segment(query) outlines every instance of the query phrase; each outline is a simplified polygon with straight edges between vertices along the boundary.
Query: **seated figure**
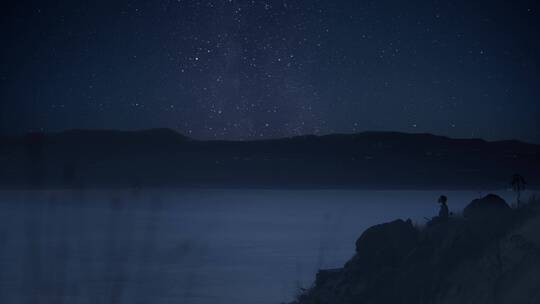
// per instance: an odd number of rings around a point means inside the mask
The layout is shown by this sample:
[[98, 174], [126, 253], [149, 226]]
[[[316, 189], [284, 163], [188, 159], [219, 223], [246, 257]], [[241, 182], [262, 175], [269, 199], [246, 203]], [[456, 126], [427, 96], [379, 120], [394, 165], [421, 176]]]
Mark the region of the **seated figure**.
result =
[[449, 216], [449, 209], [446, 203], [447, 202], [447, 198], [445, 195], [441, 195], [438, 200], [438, 201], [441, 205], [440, 207], [439, 216], [438, 217], [443, 220], [447, 220]]
[[438, 216], [433, 217], [432, 219], [427, 222], [427, 226], [431, 226], [435, 224], [444, 222], [448, 221], [450, 214], [449, 209], [446, 202], [447, 202], [447, 198], [445, 195], [441, 195], [438, 200], [439, 204], [440, 204], [440, 208]]

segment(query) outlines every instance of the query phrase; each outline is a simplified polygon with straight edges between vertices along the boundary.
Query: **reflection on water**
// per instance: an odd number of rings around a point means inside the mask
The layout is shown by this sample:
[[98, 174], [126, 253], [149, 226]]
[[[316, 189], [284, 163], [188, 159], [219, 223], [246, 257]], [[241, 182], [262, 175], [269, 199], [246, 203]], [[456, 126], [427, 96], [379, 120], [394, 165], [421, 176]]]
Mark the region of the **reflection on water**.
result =
[[[0, 303], [181, 303], [185, 304], [244, 303], [256, 304], [279, 303], [291, 300], [300, 287], [309, 287], [318, 268], [339, 267], [352, 255], [355, 240], [366, 227], [393, 219], [410, 217], [419, 223], [437, 212], [436, 199], [442, 192], [414, 191], [344, 191], [196, 190], [183, 191], [146, 191], [142, 192], [100, 191], [86, 192], [60, 191], [27, 192], [5, 191], [0, 193]], [[446, 192], [451, 210], [460, 211], [468, 201], [485, 194], [479, 192]], [[498, 193], [509, 200], [512, 196], [511, 192]]]

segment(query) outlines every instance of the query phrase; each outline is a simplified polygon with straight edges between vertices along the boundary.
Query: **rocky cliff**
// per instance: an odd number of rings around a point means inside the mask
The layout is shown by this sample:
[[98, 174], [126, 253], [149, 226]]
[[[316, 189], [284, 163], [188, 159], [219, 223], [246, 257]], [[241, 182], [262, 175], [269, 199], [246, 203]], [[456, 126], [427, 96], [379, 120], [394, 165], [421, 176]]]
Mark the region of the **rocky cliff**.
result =
[[314, 286], [299, 296], [295, 304], [404, 303], [491, 303], [540, 303], [540, 201], [534, 200], [519, 209], [512, 209], [499, 196], [489, 195], [472, 202], [466, 208], [463, 217], [453, 217], [446, 221], [438, 222], [421, 229], [414, 226], [410, 220], [399, 220], [371, 227], [364, 232], [356, 242], [356, 253], [342, 268], [319, 271]]

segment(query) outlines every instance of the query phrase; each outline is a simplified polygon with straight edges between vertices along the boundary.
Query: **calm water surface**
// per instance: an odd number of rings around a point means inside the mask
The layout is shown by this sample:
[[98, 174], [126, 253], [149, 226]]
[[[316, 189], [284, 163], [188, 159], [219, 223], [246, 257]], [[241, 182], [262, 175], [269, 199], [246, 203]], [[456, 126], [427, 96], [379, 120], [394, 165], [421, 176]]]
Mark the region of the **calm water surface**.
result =
[[[184, 190], [180, 191], [145, 191], [141, 192], [103, 191], [82, 192], [64, 191], [22, 192], [8, 191], [0, 192], [0, 303], [155, 303], [208, 304], [225, 303], [276, 304], [292, 300], [300, 288], [310, 287], [317, 269], [339, 267], [353, 254], [355, 240], [369, 226], [398, 218], [410, 218], [421, 224], [438, 212], [437, 198], [441, 194], [447, 194], [451, 211], [459, 211], [471, 200], [487, 193], [467, 191], [356, 191], [336, 190], [310, 191], [246, 190]], [[509, 201], [513, 196], [511, 192], [497, 192]]]

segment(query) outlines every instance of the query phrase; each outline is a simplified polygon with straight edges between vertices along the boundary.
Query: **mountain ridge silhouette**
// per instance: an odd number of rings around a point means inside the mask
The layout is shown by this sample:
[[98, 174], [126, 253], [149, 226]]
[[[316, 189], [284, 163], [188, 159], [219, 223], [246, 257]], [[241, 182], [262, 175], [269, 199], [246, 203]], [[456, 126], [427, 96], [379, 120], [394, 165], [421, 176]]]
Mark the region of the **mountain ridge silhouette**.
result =
[[0, 188], [67, 187], [174, 187], [199, 187], [342, 188], [390, 189], [457, 188], [499, 188], [508, 186], [510, 176], [517, 172], [526, 177], [530, 185], [540, 185], [540, 145], [511, 140], [487, 141], [480, 139], [457, 139], [425, 133], [407, 133], [372, 131], [350, 134], [309, 135], [284, 138], [237, 141], [213, 140], [195, 140], [170, 129], [154, 129], [135, 131], [77, 129], [55, 133], [32, 133], [24, 136], [0, 137]]

